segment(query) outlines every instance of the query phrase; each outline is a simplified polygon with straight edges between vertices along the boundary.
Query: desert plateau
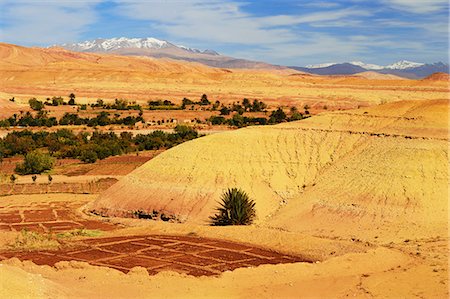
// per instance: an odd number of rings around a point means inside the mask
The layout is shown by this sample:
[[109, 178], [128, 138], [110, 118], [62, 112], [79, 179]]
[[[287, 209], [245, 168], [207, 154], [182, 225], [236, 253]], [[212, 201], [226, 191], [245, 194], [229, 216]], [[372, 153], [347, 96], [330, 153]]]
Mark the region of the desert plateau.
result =
[[[130, 298], [449, 298], [449, 134], [450, 83], [447, 50], [442, 37], [448, 38], [448, 25], [448, 2], [439, 0], [428, 3], [397, 1], [343, 3], [339, 1], [322, 2], [288, 1], [277, 2], [197, 1], [174, 2], [100, 1], [21, 1], [0, 3], [0, 212], [0, 298]], [[148, 36], [149, 32], [164, 38], [115, 36]]]

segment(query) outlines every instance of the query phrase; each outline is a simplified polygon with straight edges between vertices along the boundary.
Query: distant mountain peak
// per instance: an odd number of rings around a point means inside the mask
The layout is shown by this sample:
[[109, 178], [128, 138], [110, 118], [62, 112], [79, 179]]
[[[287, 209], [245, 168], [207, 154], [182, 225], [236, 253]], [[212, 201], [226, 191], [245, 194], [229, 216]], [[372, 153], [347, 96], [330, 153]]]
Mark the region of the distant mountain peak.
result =
[[114, 38], [106, 39], [100, 38], [93, 40], [89, 40], [78, 43], [62, 44], [61, 46], [65, 48], [70, 50], [81, 51], [112, 51], [125, 48], [154, 49], [168, 48], [171, 44], [169, 42], [150, 37], [144, 38], [132, 38], [120, 37], [118, 38]]
[[177, 45], [177, 47], [182, 49], [188, 51], [195, 53], [203, 54], [214, 55], [220, 55], [219, 53], [213, 50], [211, 50], [207, 49], [203, 51], [195, 48], [192, 48], [181, 45]]
[[226, 56], [219, 53], [211, 49], [201, 50], [177, 44], [151, 37], [139, 38], [116, 37], [107, 39], [103, 38], [99, 38], [76, 43], [68, 43], [54, 46], [63, 48], [70, 51], [81, 52], [108, 53], [112, 53], [117, 55], [140, 56], [144, 56], [158, 58], [166, 58], [201, 63], [209, 66], [223, 68], [241, 68], [264, 69], [286, 69], [286, 67], [260, 62]]
[[413, 62], [405, 60], [402, 60], [395, 63], [389, 65], [384, 68], [389, 69], [405, 69], [419, 67], [425, 65], [424, 63]]
[[349, 63], [355, 65], [356, 65], [366, 69], [369, 70], [379, 70], [384, 68], [385, 67], [375, 64], [368, 64], [361, 61], [353, 61]]
[[305, 68], [315, 69], [316, 68], [323, 68], [331, 66], [338, 64], [339, 63], [324, 63], [320, 64], [314, 64], [306, 65]]
[[360, 73], [367, 71], [374, 71], [380, 74], [388, 74], [413, 79], [418, 79], [423, 78], [437, 72], [449, 73], [449, 65], [445, 63], [440, 62], [429, 64], [414, 62], [406, 60], [402, 60], [386, 66], [374, 64], [368, 64], [361, 61], [356, 61], [341, 63], [329, 63], [310, 65], [303, 67], [292, 66], [291, 68], [305, 72], [322, 75], [348, 75]]
[[164, 40], [157, 39], [152, 37], [140, 38], [135, 38], [117, 37], [106, 39], [100, 38], [92, 40], [88, 40], [77, 43], [68, 43], [60, 45], [56, 45], [72, 51], [89, 52], [111, 52], [126, 49], [151, 49], [156, 50], [168, 48], [176, 48], [193, 53], [211, 55], [221, 55], [213, 50], [201, 50], [180, 45], [176, 45]]
[[304, 67], [312, 69], [320, 68], [331, 67], [329, 66], [344, 64], [349, 64], [362, 67], [363, 68], [367, 70], [369, 70], [396, 69], [401, 70], [411, 68], [413, 68], [425, 65], [424, 63], [413, 62], [405, 60], [402, 60], [386, 66], [383, 66], [375, 64], [366, 63], [361, 61], [355, 61], [339, 63], [328, 63], [308, 65]]

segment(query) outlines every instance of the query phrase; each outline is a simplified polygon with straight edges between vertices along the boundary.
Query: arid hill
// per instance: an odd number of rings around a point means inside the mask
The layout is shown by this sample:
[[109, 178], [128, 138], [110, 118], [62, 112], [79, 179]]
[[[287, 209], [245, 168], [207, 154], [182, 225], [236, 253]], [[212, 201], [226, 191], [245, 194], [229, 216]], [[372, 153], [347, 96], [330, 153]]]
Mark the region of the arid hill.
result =
[[423, 79], [425, 81], [444, 81], [449, 82], [450, 80], [450, 75], [446, 73], [440, 72], [436, 73], [435, 73]]
[[447, 214], [447, 165], [448, 143], [447, 121], [448, 103], [444, 101], [403, 101], [355, 111], [326, 113], [303, 121], [263, 127], [251, 127], [232, 132], [216, 134], [185, 143], [163, 153], [125, 177], [101, 195], [91, 208], [109, 215], [123, 215], [140, 209], [151, 214], [154, 209], [168, 215], [174, 215], [181, 221], [206, 224], [213, 213], [222, 192], [228, 187], [240, 187], [255, 198], [259, 224], [291, 231], [299, 231], [336, 237], [353, 236], [360, 238], [379, 236], [388, 239], [395, 237], [422, 237], [445, 234]]
[[306, 76], [291, 70], [234, 70], [212, 68], [200, 64], [174, 60], [101, 54], [72, 52], [58, 48], [45, 49], [41, 48], [29, 48], [0, 43], [0, 100], [6, 100], [14, 96], [19, 103], [26, 103], [31, 96], [40, 99], [55, 96], [66, 96], [73, 91], [77, 96], [78, 102], [94, 101], [98, 98], [108, 99], [123, 98], [145, 102], [151, 99], [169, 99], [179, 103], [184, 96], [196, 100], [205, 92], [210, 99], [225, 102], [241, 101], [244, 97], [263, 100], [274, 107], [281, 105], [293, 105], [302, 106], [306, 104], [312, 107], [322, 107], [326, 105], [328, 109], [353, 108], [386, 102], [415, 99], [442, 99], [448, 96], [448, 87], [441, 82], [408, 80], [395, 80], [383, 78], [369, 79], [356, 77]]
[[367, 71], [365, 72], [357, 73], [353, 76], [369, 79], [386, 80], [404, 80], [405, 78], [398, 76], [390, 74], [383, 74], [372, 71]]

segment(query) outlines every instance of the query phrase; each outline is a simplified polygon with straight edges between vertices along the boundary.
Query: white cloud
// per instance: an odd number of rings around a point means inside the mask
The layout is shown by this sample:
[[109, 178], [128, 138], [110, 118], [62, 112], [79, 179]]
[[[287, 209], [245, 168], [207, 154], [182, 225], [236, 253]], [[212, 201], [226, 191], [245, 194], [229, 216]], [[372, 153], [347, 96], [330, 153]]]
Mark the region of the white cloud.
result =
[[403, 10], [409, 12], [420, 14], [424, 14], [433, 13], [448, 8], [448, 0], [384, 0], [383, 2], [392, 7], [396, 9]]
[[119, 5], [116, 11], [131, 18], [151, 21], [156, 23], [155, 27], [167, 33], [172, 37], [177, 38], [181, 37], [191, 39], [222, 43], [233, 43], [247, 45], [261, 45], [285, 43], [294, 41], [298, 38], [298, 34], [292, 26], [302, 24], [309, 24], [327, 21], [334, 21], [350, 17], [357, 17], [370, 15], [367, 11], [350, 8], [312, 13], [301, 15], [278, 15], [259, 17], [255, 17], [243, 11], [242, 8], [245, 4], [235, 2], [207, 1], [199, 1], [193, 0], [182, 2], [150, 2], [116, 1]]
[[1, 1], [0, 6], [1, 16], [3, 25], [0, 31], [0, 37], [2, 41], [26, 45], [44, 45], [72, 41], [77, 40], [83, 32], [88, 26], [96, 21], [95, 6], [100, 0], [81, 1], [83, 0], [65, 1], [22, 1]]
[[[283, 14], [264, 16], [256, 16], [246, 12], [246, 4], [239, 2], [227, 2], [212, 0], [207, 1], [193, 0], [180, 2], [174, 1], [133, 1], [115, 0], [118, 5], [115, 11], [129, 18], [149, 21], [149, 25], [168, 35], [166, 39], [175, 40], [193, 46], [203, 45], [220, 51], [220, 46], [226, 46], [228, 55], [282, 64], [293, 63], [307, 57], [321, 57], [326, 60], [345, 60], [354, 57], [380, 56], [380, 49], [387, 53], [422, 51], [426, 49], [424, 41], [415, 41], [409, 36], [383, 35], [379, 33], [383, 26], [373, 20], [376, 16], [382, 13], [384, 9], [378, 6], [370, 9], [364, 5], [365, 0], [353, 0], [351, 6], [328, 9], [322, 7], [333, 7], [324, 2], [314, 12], [289, 14]], [[442, 1], [430, 0], [426, 9], [418, 5], [419, 0], [382, 0], [393, 6], [424, 11], [437, 8]], [[360, 32], [368, 35], [356, 35], [345, 30], [354, 31], [362, 27]], [[311, 7], [310, 3], [299, 4], [298, 7], [306, 6]], [[428, 23], [430, 29], [433, 22]], [[339, 31], [333, 30], [339, 26]], [[405, 21], [401, 17], [398, 21]]]

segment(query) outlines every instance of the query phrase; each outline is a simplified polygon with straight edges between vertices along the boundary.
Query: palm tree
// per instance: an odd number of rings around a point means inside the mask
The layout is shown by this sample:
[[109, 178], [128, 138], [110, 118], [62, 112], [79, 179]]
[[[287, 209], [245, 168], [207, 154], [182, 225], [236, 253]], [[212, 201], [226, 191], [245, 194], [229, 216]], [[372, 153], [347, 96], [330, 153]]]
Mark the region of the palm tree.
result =
[[220, 205], [217, 209], [218, 213], [210, 218], [211, 224], [216, 226], [233, 225], [248, 225], [252, 223], [256, 215], [255, 208], [255, 202], [249, 198], [249, 197], [245, 192], [240, 189], [234, 188], [229, 189], [222, 195]]

